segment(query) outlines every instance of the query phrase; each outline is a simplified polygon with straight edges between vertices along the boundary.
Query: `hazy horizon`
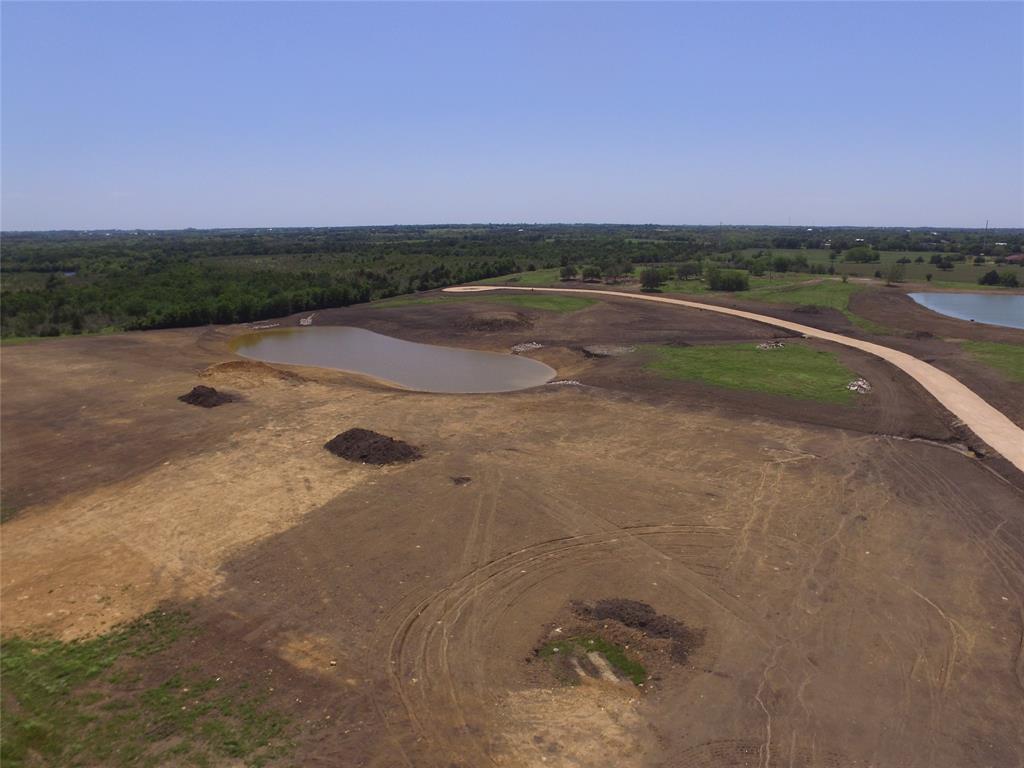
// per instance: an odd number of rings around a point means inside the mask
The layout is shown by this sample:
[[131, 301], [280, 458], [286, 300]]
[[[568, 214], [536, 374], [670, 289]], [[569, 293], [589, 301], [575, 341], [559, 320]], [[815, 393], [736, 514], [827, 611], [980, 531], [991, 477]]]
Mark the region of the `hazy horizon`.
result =
[[1024, 231], [1024, 226], [954, 226], [935, 224], [914, 225], [832, 224], [794, 223], [790, 224], [722, 222], [710, 223], [629, 222], [565, 221], [517, 221], [463, 222], [449, 221], [445, 222], [404, 222], [353, 224], [300, 224], [216, 226], [142, 227], [125, 226], [119, 227], [29, 229], [0, 229], [3, 233], [47, 233], [66, 232], [87, 233], [120, 232], [124, 233], [145, 232], [224, 231], [314, 229], [396, 228], [400, 227], [419, 228], [472, 227], [549, 227], [554, 226], [577, 227], [653, 227], [676, 228], [720, 228], [839, 229], [861, 230], [870, 229], [974, 231]]
[[681, 222], [662, 226], [764, 226], [985, 228], [1024, 228], [1024, 78], [1019, 43], [1024, 11], [1021, 3], [744, 3], [610, 4], [14, 3], [2, 4], [2, 231], [222, 229], [427, 225], [414, 222], [569, 223]]

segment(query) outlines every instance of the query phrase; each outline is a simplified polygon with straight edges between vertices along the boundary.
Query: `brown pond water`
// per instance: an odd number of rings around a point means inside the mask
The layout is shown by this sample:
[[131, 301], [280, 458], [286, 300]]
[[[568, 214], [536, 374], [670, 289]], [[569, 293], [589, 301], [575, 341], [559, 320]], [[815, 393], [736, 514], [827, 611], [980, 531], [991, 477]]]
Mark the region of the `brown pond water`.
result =
[[296, 329], [285, 329], [243, 336], [234, 343], [234, 351], [242, 356], [266, 362], [324, 367], [364, 374], [416, 391], [445, 393], [479, 393], [512, 391], [545, 384], [555, 376], [555, 370], [535, 360], [519, 356], [409, 342], [355, 327], [322, 326]]

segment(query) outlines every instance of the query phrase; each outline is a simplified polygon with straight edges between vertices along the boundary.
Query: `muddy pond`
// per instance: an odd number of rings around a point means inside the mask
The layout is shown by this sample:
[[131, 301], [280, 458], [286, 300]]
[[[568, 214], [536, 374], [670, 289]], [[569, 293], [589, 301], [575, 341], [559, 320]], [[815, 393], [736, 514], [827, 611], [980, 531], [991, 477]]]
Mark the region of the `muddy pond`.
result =
[[436, 393], [484, 393], [514, 391], [544, 384], [556, 376], [554, 369], [540, 362], [521, 356], [408, 342], [360, 328], [323, 326], [273, 331], [243, 336], [234, 343], [234, 351], [241, 356], [270, 363], [324, 367], [363, 374], [412, 390]]
[[909, 296], [917, 303], [937, 313], [960, 319], [1008, 327], [1024, 329], [1024, 295], [968, 293], [930, 293], [910, 293]]

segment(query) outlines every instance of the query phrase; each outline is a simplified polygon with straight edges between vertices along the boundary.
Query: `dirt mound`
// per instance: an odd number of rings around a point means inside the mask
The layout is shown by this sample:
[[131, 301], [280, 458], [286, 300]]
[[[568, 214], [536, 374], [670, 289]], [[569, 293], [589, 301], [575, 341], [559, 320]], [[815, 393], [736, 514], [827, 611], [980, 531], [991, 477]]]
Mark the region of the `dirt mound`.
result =
[[189, 393], [179, 396], [178, 399], [185, 403], [206, 408], [212, 408], [226, 403], [233, 402], [236, 398], [226, 393], [218, 392], [215, 388], [202, 385], [196, 385]]
[[690, 653], [703, 643], [703, 632], [689, 628], [679, 620], [656, 612], [652, 606], [642, 602], [628, 599], [613, 598], [599, 600], [592, 604], [577, 602], [572, 604], [573, 613], [579, 618], [600, 621], [612, 620], [632, 629], [640, 630], [647, 638], [666, 639], [672, 641], [670, 653], [673, 661], [684, 662]]
[[498, 331], [530, 328], [532, 324], [526, 316], [516, 312], [506, 311], [488, 311], [475, 313], [461, 320], [457, 324], [460, 328], [477, 331]]
[[307, 380], [303, 377], [291, 371], [280, 370], [260, 361], [242, 360], [224, 362], [212, 365], [201, 372], [200, 376], [207, 378], [215, 377], [220, 378], [229, 378], [235, 381], [250, 384], [256, 384], [268, 381], [279, 381], [291, 383], [300, 383]]
[[325, 444], [323, 447], [335, 455], [350, 461], [379, 465], [383, 465], [414, 461], [422, 457], [421, 452], [415, 447], [406, 443], [370, 430], [354, 428], [339, 434]]

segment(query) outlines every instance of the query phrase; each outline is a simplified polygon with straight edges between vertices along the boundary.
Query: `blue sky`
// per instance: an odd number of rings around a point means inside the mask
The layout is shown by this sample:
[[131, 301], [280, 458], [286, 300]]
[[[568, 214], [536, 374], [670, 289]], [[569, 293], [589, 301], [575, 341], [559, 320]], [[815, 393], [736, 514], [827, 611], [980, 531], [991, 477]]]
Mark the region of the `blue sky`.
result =
[[3, 229], [278, 226], [466, 222], [614, 222], [985, 226], [1024, 226], [1024, 3], [683, 3], [669, 4], [18, 3], [4, 2], [2, 10], [2, 219]]

